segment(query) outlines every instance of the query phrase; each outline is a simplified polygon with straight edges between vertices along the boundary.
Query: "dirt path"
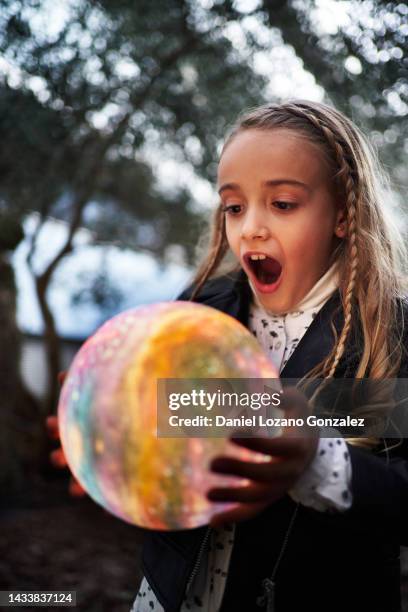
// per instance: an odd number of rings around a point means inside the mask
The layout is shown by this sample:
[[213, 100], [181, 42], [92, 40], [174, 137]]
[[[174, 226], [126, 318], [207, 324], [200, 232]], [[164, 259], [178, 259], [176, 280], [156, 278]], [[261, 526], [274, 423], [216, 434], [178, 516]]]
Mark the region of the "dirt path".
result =
[[[14, 590], [18, 588], [24, 590], [77, 590], [77, 609], [86, 612], [128, 612], [137, 592], [141, 577], [140, 562], [142, 531], [112, 517], [87, 498], [70, 500], [48, 507], [20, 508], [0, 515], [0, 590]], [[24, 610], [56, 610], [56, 607], [25, 607]]]

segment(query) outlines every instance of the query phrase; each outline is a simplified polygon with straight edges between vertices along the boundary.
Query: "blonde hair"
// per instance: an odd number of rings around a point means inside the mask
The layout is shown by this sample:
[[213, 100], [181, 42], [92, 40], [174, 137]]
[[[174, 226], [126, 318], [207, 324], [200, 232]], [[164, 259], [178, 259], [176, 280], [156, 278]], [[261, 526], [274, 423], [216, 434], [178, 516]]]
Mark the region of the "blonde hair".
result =
[[[383, 379], [397, 377], [402, 358], [402, 333], [403, 317], [401, 301], [407, 289], [407, 278], [405, 269], [407, 258], [403, 239], [386, 206], [390, 195], [387, 181], [374, 151], [360, 130], [345, 116], [335, 109], [323, 104], [300, 99], [281, 104], [268, 104], [251, 110], [240, 117], [227, 138], [224, 149], [238, 133], [250, 129], [267, 130], [282, 128], [294, 131], [319, 147], [331, 167], [335, 194], [345, 207], [347, 222], [347, 236], [339, 242], [331, 259], [339, 261], [341, 303], [344, 315], [344, 323], [339, 336], [332, 321], [332, 328], [335, 340], [332, 351], [324, 360], [307, 373], [307, 377], [332, 378], [335, 373], [358, 314], [363, 332], [363, 351], [354, 378]], [[195, 287], [191, 299], [195, 298], [205, 281], [217, 271], [228, 250], [225, 228], [225, 219], [220, 206], [215, 211], [209, 250], [193, 280]]]

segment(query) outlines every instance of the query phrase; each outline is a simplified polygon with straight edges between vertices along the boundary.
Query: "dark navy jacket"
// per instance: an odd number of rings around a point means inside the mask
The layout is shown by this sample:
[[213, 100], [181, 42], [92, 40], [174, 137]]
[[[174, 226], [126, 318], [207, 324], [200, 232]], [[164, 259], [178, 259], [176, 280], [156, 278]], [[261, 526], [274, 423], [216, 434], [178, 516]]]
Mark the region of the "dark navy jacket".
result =
[[[276, 612], [296, 612], [302, 610], [317, 612], [400, 612], [400, 579], [399, 546], [408, 544], [408, 455], [405, 439], [403, 444], [387, 457], [348, 444], [352, 468], [353, 507], [344, 513], [328, 514], [301, 505], [276, 577]], [[254, 576], [256, 562], [272, 569], [280, 550], [294, 503], [288, 495], [254, 519], [238, 524], [225, 597], [222, 612], [245, 612], [260, 611], [252, 598], [248, 575]], [[178, 612], [207, 527], [173, 532], [146, 531], [142, 562], [143, 572], [166, 612]], [[281, 373], [281, 378], [300, 378], [329, 353], [334, 343], [330, 324], [332, 317], [338, 331], [343, 323], [339, 292], [335, 292], [318, 313]], [[206, 283], [195, 301], [214, 307], [234, 317], [247, 326], [251, 293], [245, 274], [241, 272], [218, 278]], [[361, 332], [356, 328], [336, 372], [336, 377], [354, 377], [361, 349]], [[405, 359], [400, 373], [401, 377], [408, 377], [408, 365]], [[188, 288], [178, 299], [187, 300], [192, 292]]]

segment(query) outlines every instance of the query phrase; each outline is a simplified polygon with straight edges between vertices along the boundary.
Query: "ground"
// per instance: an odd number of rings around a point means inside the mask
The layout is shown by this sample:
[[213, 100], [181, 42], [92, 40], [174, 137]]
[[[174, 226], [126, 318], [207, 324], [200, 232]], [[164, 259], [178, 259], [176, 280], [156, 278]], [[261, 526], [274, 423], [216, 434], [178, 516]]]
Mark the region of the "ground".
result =
[[[41, 590], [77, 590], [77, 609], [86, 612], [128, 612], [136, 595], [141, 578], [140, 564], [142, 531], [111, 516], [88, 498], [72, 499], [64, 492], [65, 483], [52, 484], [49, 488], [50, 495], [41, 502], [40, 496], [26, 508], [22, 506], [0, 510], [0, 590]], [[55, 607], [40, 607], [41, 610], [57, 610]], [[25, 606], [24, 610], [38, 610], [38, 608]]]
[[[69, 498], [65, 481], [50, 482], [28, 501], [21, 500], [16, 504], [0, 507], [0, 590], [31, 590], [77, 590], [77, 610], [84, 612], [128, 612], [136, 595], [141, 578], [140, 566], [142, 531], [111, 516], [88, 498]], [[403, 611], [408, 612], [408, 549], [402, 549], [402, 590], [405, 603]], [[56, 611], [55, 607], [41, 607], [41, 610]], [[24, 610], [39, 610], [33, 607], [25, 607]]]

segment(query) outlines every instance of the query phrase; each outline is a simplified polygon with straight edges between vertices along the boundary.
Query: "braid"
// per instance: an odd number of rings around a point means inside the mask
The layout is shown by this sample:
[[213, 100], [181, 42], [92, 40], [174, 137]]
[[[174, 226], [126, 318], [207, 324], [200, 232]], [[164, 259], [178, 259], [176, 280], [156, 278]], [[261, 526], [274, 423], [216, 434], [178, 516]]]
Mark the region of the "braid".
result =
[[[317, 367], [328, 378], [333, 376], [345, 349], [346, 343], [352, 326], [353, 306], [359, 266], [359, 256], [357, 226], [357, 206], [359, 195], [359, 180], [351, 144], [337, 132], [332, 129], [322, 113], [316, 108], [312, 110], [308, 104], [299, 101], [270, 107], [270, 111], [260, 120], [256, 113], [247, 115], [240, 123], [236, 131], [231, 133], [223, 148], [240, 129], [270, 127], [272, 116], [275, 127], [291, 127], [288, 122], [288, 115], [307, 123], [319, 134], [321, 139], [328, 145], [337, 169], [334, 179], [342, 184], [347, 214], [347, 252], [342, 255], [348, 268], [348, 279], [342, 296], [344, 316], [344, 325], [332, 351], [325, 361]], [[203, 285], [220, 263], [228, 249], [225, 231], [225, 218], [220, 207], [216, 208], [213, 223], [213, 228], [208, 255], [198, 270], [194, 280], [195, 286], [190, 300], [194, 300]]]
[[[392, 378], [398, 375], [405, 351], [404, 308], [397, 303], [408, 294], [408, 254], [400, 229], [389, 216], [386, 209], [388, 185], [372, 147], [355, 125], [339, 111], [324, 104], [303, 100], [295, 100], [280, 104], [267, 104], [250, 110], [239, 117], [226, 139], [221, 155], [240, 131], [251, 129], [260, 130], [289, 129], [318, 147], [332, 170], [334, 183], [333, 196], [344, 206], [347, 228], [346, 238], [339, 241], [331, 254], [330, 262], [338, 261], [341, 274], [340, 284], [341, 304], [344, 320], [341, 330], [337, 331], [335, 323], [337, 312], [333, 314], [331, 325], [334, 341], [330, 354], [306, 373], [297, 385], [304, 389], [313, 385], [313, 377], [321, 377], [325, 379], [313, 393], [314, 398], [334, 375], [345, 352], [349, 336], [356, 325], [361, 325], [363, 344], [355, 378]], [[218, 242], [213, 235], [212, 248], [197, 277], [201, 285], [217, 267], [227, 249], [223, 221], [218, 217]], [[376, 397], [369, 405], [370, 415], [377, 416], [385, 407]], [[369, 438], [356, 441], [360, 445], [372, 446], [377, 440]]]
[[344, 325], [338, 342], [333, 361], [327, 377], [332, 377], [341, 358], [344, 352], [347, 339], [351, 327], [353, 304], [354, 291], [356, 283], [358, 264], [358, 253], [356, 235], [356, 215], [355, 196], [354, 191], [347, 188], [349, 196], [347, 199], [352, 204], [347, 204], [348, 208], [347, 220], [349, 244], [349, 250], [350, 262], [349, 267], [350, 269], [348, 283], [345, 293], [344, 300]]
[[337, 345], [324, 363], [323, 372], [327, 372], [327, 378], [332, 377], [344, 352], [346, 343], [352, 325], [353, 302], [359, 264], [357, 242], [356, 204], [358, 196], [358, 176], [353, 170], [350, 161], [353, 156], [346, 154], [346, 143], [338, 138], [321, 118], [305, 110], [299, 105], [288, 104], [284, 107], [292, 114], [305, 119], [323, 134], [334, 154], [337, 165], [339, 169], [335, 178], [344, 180], [345, 204], [347, 212], [347, 222], [348, 248], [347, 257], [349, 264], [349, 273], [347, 286], [343, 297], [344, 323]]

